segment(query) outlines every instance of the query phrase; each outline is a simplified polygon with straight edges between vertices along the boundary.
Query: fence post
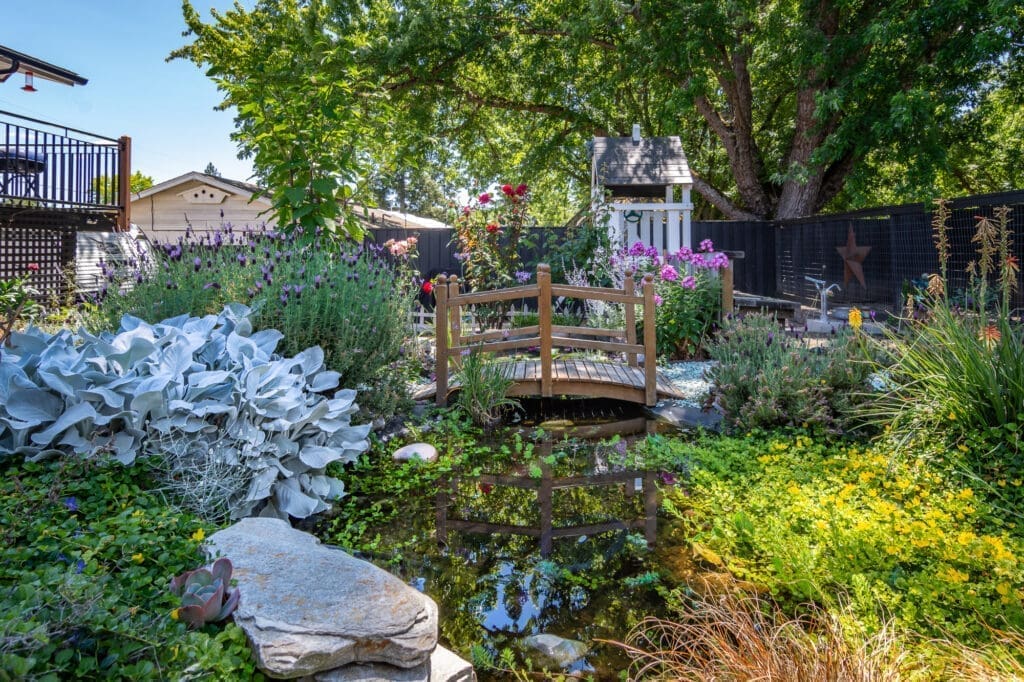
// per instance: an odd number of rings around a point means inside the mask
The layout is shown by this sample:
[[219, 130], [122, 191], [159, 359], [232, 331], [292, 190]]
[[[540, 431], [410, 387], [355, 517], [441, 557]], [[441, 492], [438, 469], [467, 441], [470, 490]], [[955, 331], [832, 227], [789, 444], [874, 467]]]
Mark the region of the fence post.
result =
[[540, 263], [537, 267], [537, 282], [539, 287], [538, 306], [541, 365], [541, 396], [546, 397], [552, 397], [552, 316], [551, 283], [551, 270], [548, 264]]
[[437, 285], [434, 289], [436, 299], [435, 312], [435, 369], [436, 391], [435, 401], [438, 406], [443, 406], [447, 404], [448, 383], [448, 326], [447, 301], [448, 287], [446, 275], [440, 275], [437, 280]]
[[734, 263], [732, 258], [730, 257], [727, 265], [723, 270], [721, 274], [721, 284], [722, 288], [721, 295], [721, 314], [723, 319], [734, 311]]
[[[631, 303], [624, 304], [625, 316], [625, 327], [626, 343], [634, 345], [637, 343], [636, 328], [636, 317], [635, 304]], [[623, 288], [624, 294], [628, 296], [635, 296], [636, 290], [632, 270], [626, 270]], [[637, 354], [631, 352], [627, 354], [628, 367], [638, 367]]]
[[130, 203], [131, 199], [130, 185], [131, 177], [131, 138], [123, 135], [118, 141], [119, 146], [117, 199], [118, 207], [118, 231], [126, 232], [130, 231], [131, 209]]
[[643, 285], [644, 315], [645, 393], [645, 402], [647, 406], [654, 407], [657, 401], [657, 392], [656, 388], [657, 374], [656, 341], [654, 289], [653, 274], [649, 273], [644, 276]]

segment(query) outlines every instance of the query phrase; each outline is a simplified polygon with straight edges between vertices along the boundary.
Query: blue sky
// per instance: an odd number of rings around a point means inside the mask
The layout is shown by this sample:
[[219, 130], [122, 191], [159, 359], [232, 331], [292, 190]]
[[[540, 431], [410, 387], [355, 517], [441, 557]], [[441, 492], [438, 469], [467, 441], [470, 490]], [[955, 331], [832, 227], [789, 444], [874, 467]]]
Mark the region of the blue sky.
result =
[[[245, 181], [253, 174], [250, 161], [237, 159], [236, 145], [228, 138], [234, 127], [231, 111], [214, 111], [221, 98], [212, 82], [193, 64], [179, 60], [166, 64], [166, 55], [187, 41], [180, 35], [184, 29], [180, 0], [33, 0], [29, 2], [4, 1], [0, 17], [0, 44], [78, 73], [89, 80], [88, 85], [70, 87], [37, 78], [35, 93], [22, 92], [23, 76], [13, 76], [0, 87], [0, 109], [111, 137], [131, 136], [133, 148], [133, 167], [159, 182], [192, 170], [201, 171], [212, 161], [224, 177]], [[233, 0], [193, 0], [193, 5], [207, 18], [210, 7], [228, 9]]]

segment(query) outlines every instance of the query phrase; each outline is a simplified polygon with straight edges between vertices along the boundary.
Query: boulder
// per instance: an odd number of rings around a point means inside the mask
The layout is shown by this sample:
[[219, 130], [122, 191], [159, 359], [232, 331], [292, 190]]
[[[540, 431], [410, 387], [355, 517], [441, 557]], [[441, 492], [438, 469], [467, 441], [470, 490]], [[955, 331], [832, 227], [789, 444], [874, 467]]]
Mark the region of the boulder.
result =
[[233, 619], [246, 632], [260, 669], [273, 678], [297, 678], [355, 663], [384, 663], [401, 668], [414, 668], [427, 662], [437, 643], [437, 604], [387, 572], [334, 548], [326, 547], [310, 534], [295, 530], [284, 520], [268, 518], [247, 518], [209, 537], [207, 552], [231, 558], [241, 598]]
[[543, 633], [529, 636], [522, 640], [523, 645], [535, 650], [562, 669], [566, 669], [586, 655], [589, 650], [588, 645], [582, 642], [561, 637], [553, 634]]
[[429, 661], [414, 668], [402, 669], [384, 664], [352, 664], [307, 678], [308, 682], [476, 682], [476, 677], [472, 665], [449, 650], [439, 646], [432, 653]]
[[393, 460], [403, 462], [415, 459], [430, 463], [438, 461], [438, 453], [435, 447], [426, 443], [412, 443], [396, 450], [393, 454]]

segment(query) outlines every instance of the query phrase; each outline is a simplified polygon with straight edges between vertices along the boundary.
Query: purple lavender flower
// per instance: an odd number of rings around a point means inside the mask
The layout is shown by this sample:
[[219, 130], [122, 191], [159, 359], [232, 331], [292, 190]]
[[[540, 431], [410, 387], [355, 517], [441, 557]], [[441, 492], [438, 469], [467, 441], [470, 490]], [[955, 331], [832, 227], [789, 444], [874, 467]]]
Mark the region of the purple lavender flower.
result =
[[319, 274], [314, 277], [314, 288], [319, 289], [321, 288], [322, 284], [322, 278]]
[[528, 282], [531, 278], [532, 274], [528, 271], [523, 271], [519, 270], [521, 271], [516, 271], [514, 275], [516, 279], [520, 284], [524, 284]]
[[197, 273], [200, 270], [202, 266], [202, 262], [200, 258], [196, 257], [193, 262], [194, 268]]
[[239, 265], [244, 267], [247, 263], [247, 259], [245, 255], [240, 253], [236, 256], [236, 259]]
[[207, 290], [213, 289], [218, 290], [222, 287], [218, 282], [214, 281], [205, 283], [202, 289]]

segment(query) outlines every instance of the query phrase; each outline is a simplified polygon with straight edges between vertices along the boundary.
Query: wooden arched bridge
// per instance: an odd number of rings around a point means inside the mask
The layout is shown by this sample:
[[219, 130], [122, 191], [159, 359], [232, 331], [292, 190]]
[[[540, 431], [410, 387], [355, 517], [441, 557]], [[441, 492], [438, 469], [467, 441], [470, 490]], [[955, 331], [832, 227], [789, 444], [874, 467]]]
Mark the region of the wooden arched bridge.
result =
[[[457, 374], [450, 371], [466, 352], [498, 353], [503, 372], [514, 382], [508, 392], [509, 396], [578, 396], [611, 398], [654, 406], [659, 398], [683, 398], [671, 383], [657, 375], [655, 325], [644, 324], [642, 343], [638, 342], [636, 328], [636, 306], [643, 306], [644, 320], [653, 320], [655, 315], [654, 286], [652, 275], [645, 276], [638, 296], [632, 275], [628, 272], [622, 289], [551, 284], [550, 266], [541, 263], [537, 269], [537, 284], [469, 293], [460, 292], [459, 278], [441, 276], [434, 290], [436, 298], [436, 382], [416, 395], [420, 400], [434, 396], [438, 405], [446, 404], [450, 393], [460, 389]], [[463, 308], [530, 298], [537, 298], [538, 324], [510, 330], [492, 330], [462, 335]], [[552, 297], [598, 300], [624, 304], [624, 329], [609, 329], [556, 325], [552, 323]], [[566, 356], [554, 358], [554, 348], [600, 351], [611, 355], [604, 358]], [[539, 349], [539, 356], [508, 355], [511, 351]], [[642, 368], [638, 358], [642, 353], [644, 360]]]

